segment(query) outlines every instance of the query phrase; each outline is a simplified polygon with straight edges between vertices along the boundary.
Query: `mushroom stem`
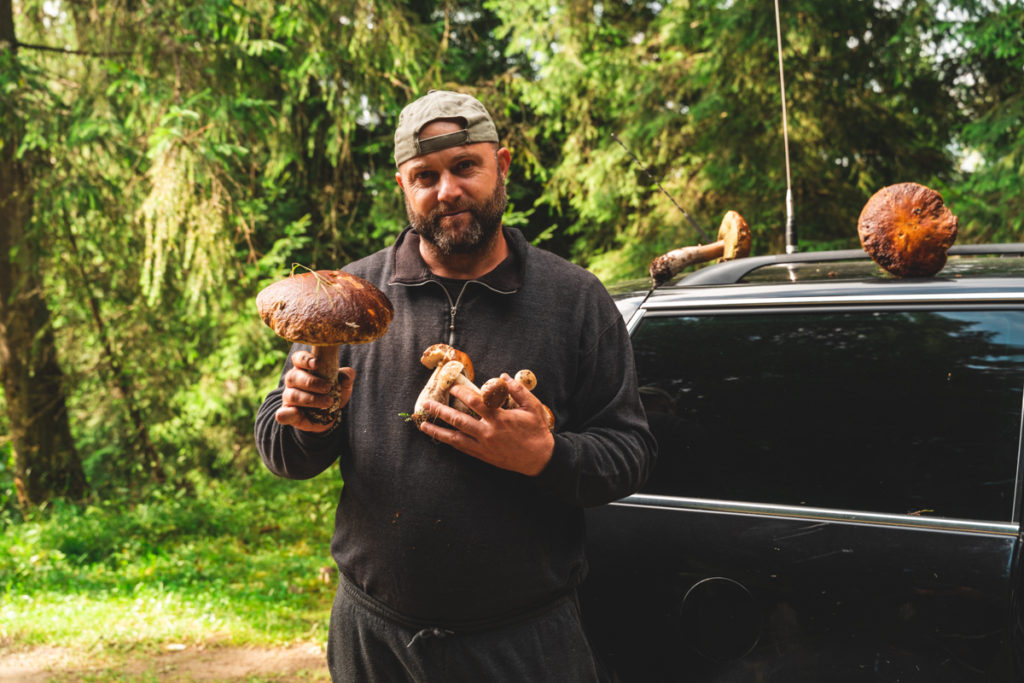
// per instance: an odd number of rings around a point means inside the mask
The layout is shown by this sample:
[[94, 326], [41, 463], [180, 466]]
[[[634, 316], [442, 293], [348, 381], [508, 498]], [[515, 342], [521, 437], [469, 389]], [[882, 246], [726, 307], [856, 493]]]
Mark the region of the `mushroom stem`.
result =
[[336, 383], [339, 369], [339, 345], [330, 345], [328, 346], [312, 346], [312, 354], [316, 370], [314, 374], [322, 378]]
[[460, 361], [450, 361], [436, 366], [434, 371], [417, 398], [411, 418], [416, 424], [420, 424], [428, 417], [424, 409], [424, 405], [428, 399], [443, 403], [447, 403], [451, 386], [459, 379], [463, 377], [462, 373], [464, 366]]
[[668, 280], [687, 266], [708, 261], [722, 257], [724, 250], [724, 241], [720, 240], [707, 245], [689, 246], [672, 250], [656, 258], [650, 266], [651, 275], [659, 284]]
[[311, 421], [320, 424], [333, 424], [341, 414], [341, 391], [338, 383], [339, 367], [339, 345], [318, 346], [311, 347], [315, 370], [314, 374], [331, 382], [330, 394], [332, 401], [331, 407], [327, 409], [313, 408], [305, 408], [306, 415]]

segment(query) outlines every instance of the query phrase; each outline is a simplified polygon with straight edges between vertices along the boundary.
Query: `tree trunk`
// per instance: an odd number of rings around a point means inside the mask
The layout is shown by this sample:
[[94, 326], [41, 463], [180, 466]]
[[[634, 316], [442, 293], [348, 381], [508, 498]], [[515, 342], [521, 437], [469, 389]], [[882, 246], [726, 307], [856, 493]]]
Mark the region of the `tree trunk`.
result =
[[[32, 210], [31, 184], [24, 165], [16, 155], [22, 131], [18, 121], [5, 121], [0, 142], [0, 382], [5, 396], [15, 463], [15, 482], [19, 502], [23, 509], [60, 497], [81, 500], [86, 490], [85, 475], [70, 432], [62, 375], [38, 268], [38, 250], [26, 233]], [[0, 0], [0, 51], [16, 51], [13, 26], [11, 0]]]

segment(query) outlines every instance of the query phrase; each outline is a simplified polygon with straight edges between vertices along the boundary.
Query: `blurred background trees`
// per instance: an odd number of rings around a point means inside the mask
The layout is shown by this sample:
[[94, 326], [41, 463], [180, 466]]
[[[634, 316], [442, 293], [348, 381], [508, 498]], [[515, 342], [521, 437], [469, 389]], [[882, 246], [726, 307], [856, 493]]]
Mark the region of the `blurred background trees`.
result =
[[[707, 233], [714, 233], [725, 210], [738, 210], [752, 224], [756, 254], [784, 249], [785, 177], [774, 8], [769, 1], [596, 2], [579, 0], [317, 1], [0, 0], [0, 507], [28, 509], [54, 499], [142, 495], [150, 485], [190, 486], [196, 476], [238, 476], [253, 472], [252, 419], [264, 393], [275, 385], [286, 347], [258, 321], [252, 301], [257, 290], [298, 263], [315, 268], [339, 267], [389, 243], [405, 224], [391, 156], [394, 124], [402, 105], [433, 87], [455, 88], [474, 93], [490, 106], [513, 157], [508, 223], [523, 229], [529, 239], [591, 269], [606, 281], [644, 276], [648, 259], [670, 248], [704, 240], [612, 137], [618, 136]], [[1024, 7], [1014, 1], [784, 0], [780, 2], [796, 217], [801, 249], [857, 246], [856, 216], [871, 193], [892, 182], [917, 181], [939, 189], [961, 220], [961, 242], [1017, 240], [1024, 223], [1024, 100]]]

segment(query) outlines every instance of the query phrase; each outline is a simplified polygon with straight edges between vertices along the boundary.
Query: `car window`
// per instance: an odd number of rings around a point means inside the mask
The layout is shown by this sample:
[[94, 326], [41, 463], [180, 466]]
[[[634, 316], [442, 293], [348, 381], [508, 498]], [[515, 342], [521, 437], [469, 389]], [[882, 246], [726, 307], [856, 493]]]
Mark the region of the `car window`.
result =
[[1011, 521], [1020, 435], [1024, 373], [1024, 311], [877, 311], [694, 315], [645, 318], [633, 339], [642, 396], [660, 448], [659, 464], [643, 492], [670, 495], [996, 521]]

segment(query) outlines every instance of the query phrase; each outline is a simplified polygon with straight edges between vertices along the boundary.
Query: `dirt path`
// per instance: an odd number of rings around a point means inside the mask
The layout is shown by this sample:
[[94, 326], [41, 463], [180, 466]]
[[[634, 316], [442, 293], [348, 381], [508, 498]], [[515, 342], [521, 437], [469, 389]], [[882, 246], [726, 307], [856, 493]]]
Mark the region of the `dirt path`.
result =
[[7, 683], [60, 683], [106, 681], [165, 681], [183, 683], [190, 681], [272, 681], [278, 683], [329, 681], [324, 654], [318, 644], [298, 644], [279, 648], [239, 647], [183, 647], [153, 654], [118, 655], [101, 661], [94, 657], [83, 657], [78, 653], [61, 648], [45, 646], [22, 650], [0, 650], [0, 681]]

